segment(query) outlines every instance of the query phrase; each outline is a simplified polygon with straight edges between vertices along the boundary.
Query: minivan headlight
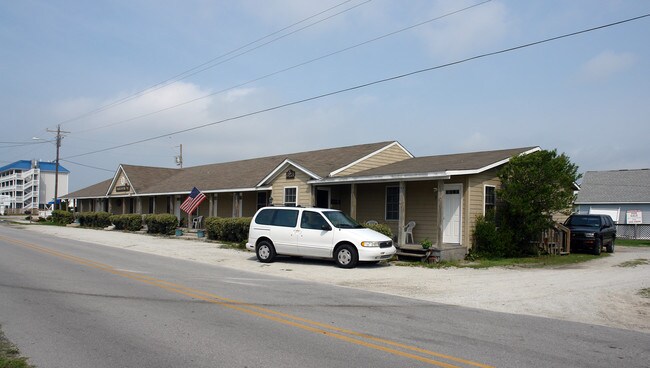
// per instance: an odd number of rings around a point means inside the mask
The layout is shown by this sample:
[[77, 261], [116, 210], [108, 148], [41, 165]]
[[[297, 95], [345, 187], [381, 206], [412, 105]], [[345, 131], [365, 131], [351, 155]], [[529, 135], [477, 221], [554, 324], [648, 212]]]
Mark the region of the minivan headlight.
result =
[[380, 242], [378, 241], [362, 241], [361, 244], [361, 246], [366, 247], [378, 247], [380, 246]]

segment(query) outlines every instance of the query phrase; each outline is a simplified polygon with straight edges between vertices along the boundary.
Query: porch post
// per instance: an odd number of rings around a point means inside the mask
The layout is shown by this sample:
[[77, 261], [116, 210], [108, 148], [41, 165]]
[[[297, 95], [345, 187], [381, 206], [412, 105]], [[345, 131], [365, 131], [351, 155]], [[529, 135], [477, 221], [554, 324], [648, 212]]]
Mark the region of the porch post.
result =
[[138, 214], [142, 214], [142, 201], [141, 197], [136, 197], [136, 213]]
[[357, 186], [354, 182], [351, 186], [350, 207], [350, 216], [355, 219], [357, 218]]
[[175, 215], [179, 220], [179, 222], [181, 218], [180, 201], [180, 196], [178, 195], [174, 195], [173, 198], [173, 208], [172, 206]]
[[208, 200], [209, 206], [208, 215], [209, 217], [213, 217], [214, 204], [213, 201], [214, 197], [214, 193], [210, 193], [209, 195], [208, 193]]
[[108, 213], [111, 213], [112, 215], [112, 202], [111, 198], [107, 198], [108, 206], [107, 205], [108, 209]]
[[84, 212], [83, 209], [83, 200], [79, 200], [79, 212]]
[[213, 195], [213, 199], [214, 205], [213, 204], [214, 217], [218, 217], [218, 193], [216, 193]]
[[309, 185], [310, 191], [310, 207], [315, 207], [316, 205], [316, 187], [313, 185]]
[[444, 180], [438, 180], [437, 183], [437, 221], [437, 244], [438, 248], [442, 249], [443, 239], [443, 225], [444, 203]]
[[405, 182], [400, 180], [399, 185], [399, 204], [398, 227], [398, 243], [400, 246], [405, 244], [406, 239], [405, 238], [405, 232], [406, 216], [405, 212], [406, 190]]
[[156, 212], [156, 200], [157, 198], [153, 196], [151, 198], [150, 196], [150, 201], [153, 201], [152, 205], [151, 209], [152, 207], [152, 214], [155, 214]]

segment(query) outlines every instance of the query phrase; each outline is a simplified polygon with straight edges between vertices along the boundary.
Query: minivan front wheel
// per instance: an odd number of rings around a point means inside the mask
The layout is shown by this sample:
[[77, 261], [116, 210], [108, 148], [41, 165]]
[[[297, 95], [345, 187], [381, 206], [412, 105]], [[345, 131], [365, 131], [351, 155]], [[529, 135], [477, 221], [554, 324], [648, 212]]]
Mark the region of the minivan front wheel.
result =
[[273, 261], [276, 255], [275, 249], [271, 242], [266, 240], [262, 240], [257, 246], [256, 251], [256, 255], [258, 260], [263, 263], [269, 263]]
[[342, 268], [353, 268], [357, 266], [358, 260], [358, 254], [356, 249], [353, 245], [345, 244], [338, 247], [334, 255], [334, 258], [337, 265]]

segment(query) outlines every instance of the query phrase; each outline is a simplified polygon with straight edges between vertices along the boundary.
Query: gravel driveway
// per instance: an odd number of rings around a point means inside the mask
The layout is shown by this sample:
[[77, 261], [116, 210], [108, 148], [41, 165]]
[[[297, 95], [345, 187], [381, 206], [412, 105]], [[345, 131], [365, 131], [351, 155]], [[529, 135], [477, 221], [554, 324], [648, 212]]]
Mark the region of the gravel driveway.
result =
[[[270, 264], [259, 263], [251, 252], [220, 248], [214, 243], [210, 243], [121, 232], [31, 225], [20, 227], [29, 231], [138, 251], [283, 277], [319, 282], [442, 303], [509, 313], [530, 315], [650, 332], [650, 298], [639, 296], [639, 290], [650, 287], [650, 248], [625, 247], [617, 246], [615, 255], [575, 265], [541, 269], [513, 268], [470, 269], [464, 268], [434, 269], [388, 265], [363, 265], [351, 270], [337, 268], [333, 262], [295, 258], [281, 258]], [[645, 259], [645, 264], [622, 268], [624, 262]]]

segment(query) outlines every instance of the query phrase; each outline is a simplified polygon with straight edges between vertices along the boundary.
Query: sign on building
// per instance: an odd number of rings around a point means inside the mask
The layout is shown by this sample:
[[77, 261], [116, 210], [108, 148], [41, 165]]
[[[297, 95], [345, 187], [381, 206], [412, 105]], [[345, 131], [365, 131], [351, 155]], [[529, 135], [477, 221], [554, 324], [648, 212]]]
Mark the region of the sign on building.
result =
[[629, 224], [641, 224], [643, 223], [642, 218], [642, 211], [640, 210], [628, 210], [626, 213], [626, 223]]

